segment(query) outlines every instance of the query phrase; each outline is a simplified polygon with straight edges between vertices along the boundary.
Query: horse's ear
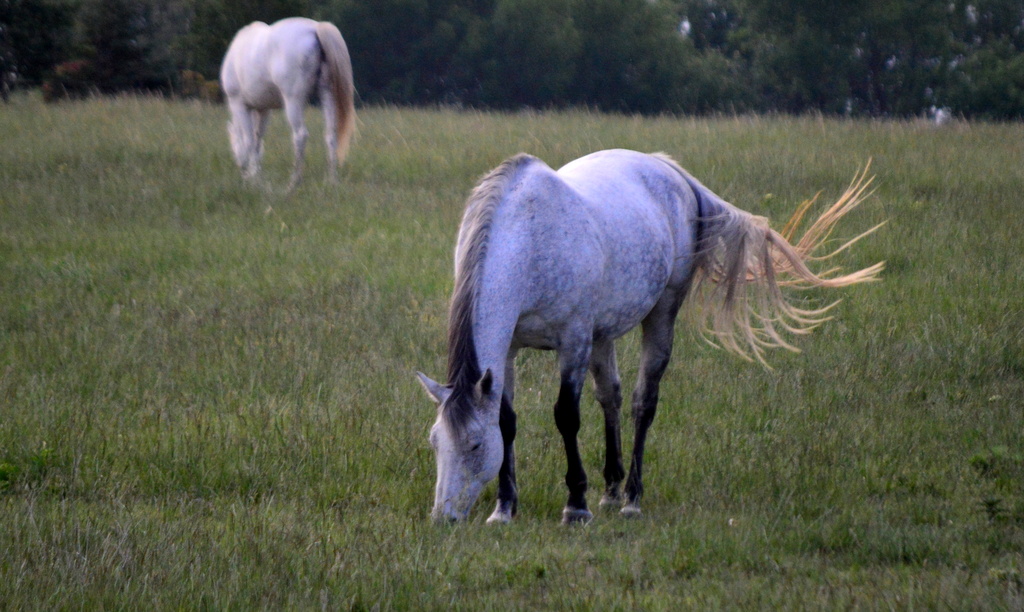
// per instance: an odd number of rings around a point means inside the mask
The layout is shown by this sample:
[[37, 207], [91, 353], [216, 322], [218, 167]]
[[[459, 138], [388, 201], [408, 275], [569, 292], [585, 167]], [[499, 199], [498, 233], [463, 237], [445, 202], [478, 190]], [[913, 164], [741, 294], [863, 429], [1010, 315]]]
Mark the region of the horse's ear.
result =
[[417, 372], [417, 376], [420, 383], [434, 402], [441, 405], [451, 394], [451, 390], [449, 387], [442, 385], [431, 379], [421, 372]]
[[493, 386], [493, 376], [491, 370], [488, 368], [483, 374], [481, 378], [478, 382], [475, 389], [476, 393], [479, 398], [485, 397], [491, 393]]

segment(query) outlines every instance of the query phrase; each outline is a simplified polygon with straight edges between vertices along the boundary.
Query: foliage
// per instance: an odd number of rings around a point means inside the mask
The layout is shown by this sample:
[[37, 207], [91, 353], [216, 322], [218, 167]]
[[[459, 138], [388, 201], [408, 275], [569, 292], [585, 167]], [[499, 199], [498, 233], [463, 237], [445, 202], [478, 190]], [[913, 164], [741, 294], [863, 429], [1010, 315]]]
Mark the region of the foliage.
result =
[[0, 74], [14, 74], [23, 84], [38, 85], [50, 69], [69, 58], [71, 35], [76, 7], [71, 0], [0, 0]]
[[364, 103], [437, 104], [504, 109], [576, 106], [644, 114], [754, 111], [888, 117], [918, 116], [940, 107], [956, 115], [1004, 120], [1024, 117], [1024, 0], [875, 0], [840, 4], [808, 0], [353, 0], [243, 0], [0, 0], [0, 73], [8, 87], [15, 74], [27, 85], [39, 84], [57, 64], [85, 58], [93, 68], [91, 88], [102, 93], [130, 90], [177, 91], [184, 70], [215, 80], [226, 47], [237, 30], [253, 20], [271, 22], [295, 14], [330, 20], [340, 27], [352, 54], [357, 89]]
[[980, 117], [998, 118], [1020, 116], [1020, 109], [1024, 108], [1024, 55], [1016, 51], [1002, 52], [998, 49], [987, 49], [978, 52], [963, 67], [963, 88], [956, 92], [953, 105], [967, 114]]
[[193, 13], [192, 25], [183, 36], [187, 42], [183, 51], [179, 56], [183, 61], [179, 67], [199, 72], [209, 79], [217, 79], [221, 62], [231, 40], [237, 31], [253, 21], [273, 22], [283, 18], [309, 14], [309, 2], [303, 0], [188, 0], [187, 4]]
[[380, 0], [375, 2], [347, 2], [336, 11], [327, 12], [323, 17], [335, 22], [341, 29], [351, 53], [357, 89], [364, 100], [406, 103], [425, 103], [460, 99], [459, 90], [471, 76], [465, 66], [459, 66], [452, 60], [459, 54], [467, 36], [479, 33], [481, 9], [466, 0]]
[[81, 99], [96, 91], [94, 84], [96, 80], [92, 64], [86, 60], [74, 60], [60, 64], [54, 68], [52, 75], [45, 80], [41, 88], [43, 100], [47, 102], [53, 102], [66, 99]]
[[92, 63], [94, 71], [94, 87], [105, 94], [126, 91], [166, 91], [170, 89], [184, 61], [184, 39], [192, 10], [186, 3], [179, 1], [157, 0], [82, 0], [78, 15], [78, 53]]
[[209, 102], [222, 102], [223, 95], [218, 82], [206, 79], [199, 72], [188, 70], [183, 70], [179, 76], [178, 81], [177, 95], [183, 98], [188, 98], [197, 99]]
[[475, 50], [479, 57], [480, 101], [488, 106], [497, 107], [546, 106], [563, 105], [571, 100], [570, 96], [581, 94], [572, 87], [583, 52], [581, 35], [574, 25], [571, 0], [499, 0], [489, 24], [489, 33], [484, 37], [489, 43], [485, 48]]

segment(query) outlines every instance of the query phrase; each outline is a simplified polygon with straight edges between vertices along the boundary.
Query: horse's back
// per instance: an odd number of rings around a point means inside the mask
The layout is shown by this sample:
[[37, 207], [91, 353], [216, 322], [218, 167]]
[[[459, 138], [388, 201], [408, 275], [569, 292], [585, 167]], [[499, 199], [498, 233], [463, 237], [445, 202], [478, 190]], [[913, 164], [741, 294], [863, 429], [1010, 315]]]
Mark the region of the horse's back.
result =
[[638, 243], [648, 244], [671, 251], [671, 258], [685, 264], [693, 248], [694, 228], [697, 210], [694, 192], [673, 162], [668, 162], [656, 156], [628, 150], [617, 149], [597, 152], [570, 162], [558, 170], [558, 176], [579, 194], [590, 218], [603, 229], [608, 250], [623, 251], [621, 258], [628, 259]]
[[690, 192], [681, 175], [656, 156], [623, 149], [599, 151], [569, 162], [558, 170], [558, 176], [582, 195], [591, 208], [594, 215], [623, 215], [630, 218], [630, 225], [649, 223], [644, 217], [665, 215], [674, 216], [680, 212], [679, 196]]

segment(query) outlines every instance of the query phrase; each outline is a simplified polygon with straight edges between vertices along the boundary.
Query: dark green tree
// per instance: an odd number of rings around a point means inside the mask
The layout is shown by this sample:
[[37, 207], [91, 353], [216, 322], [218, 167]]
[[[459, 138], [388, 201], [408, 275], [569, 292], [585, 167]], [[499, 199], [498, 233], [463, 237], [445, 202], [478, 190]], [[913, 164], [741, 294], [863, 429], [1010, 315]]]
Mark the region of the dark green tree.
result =
[[147, 61], [150, 51], [146, 34], [147, 22], [143, 3], [127, 0], [84, 0], [78, 16], [80, 35], [80, 52], [90, 63], [94, 84], [99, 91], [106, 93], [142, 88], [157, 88], [161, 82], [160, 70]]
[[677, 13], [679, 17], [681, 32], [691, 40], [695, 48], [700, 51], [714, 50], [728, 56], [736, 50], [734, 38], [735, 33], [742, 25], [742, 16], [735, 0], [681, 0], [678, 5]]
[[1018, 119], [1024, 117], [1024, 0], [984, 0], [973, 2], [958, 1], [952, 4], [953, 30], [958, 52], [954, 59], [949, 86], [941, 93], [940, 102], [960, 114], [995, 119]]
[[854, 96], [861, 109], [873, 115], [907, 116], [919, 114], [937, 102], [939, 94], [947, 84], [954, 52], [953, 39], [950, 30], [950, 11], [948, 5], [930, 0], [875, 0], [866, 4], [854, 23], [856, 38], [852, 53], [855, 60], [854, 72], [851, 76]]
[[639, 0], [577, 0], [574, 18], [582, 43], [577, 75], [572, 88], [574, 102], [609, 110], [645, 113], [682, 110], [677, 103], [682, 85], [682, 67], [686, 61], [687, 45], [678, 27], [678, 16], [668, 3]]
[[476, 88], [477, 69], [472, 63], [479, 57], [465, 48], [467, 40], [478, 40], [493, 9], [494, 0], [374, 0], [341, 2], [323, 16], [338, 25], [350, 49], [357, 88], [362, 99], [400, 103], [460, 102]]
[[209, 79], [218, 78], [221, 63], [230, 42], [239, 29], [255, 21], [271, 23], [284, 18], [296, 16], [310, 16], [312, 3], [305, 0], [189, 0], [194, 4], [192, 21], [187, 36], [185, 67], [200, 73]]
[[841, 112], [851, 95], [849, 83], [858, 8], [852, 3], [826, 3], [815, 0], [736, 0], [742, 15], [742, 23], [731, 37], [738, 53], [746, 58], [750, 65], [751, 75], [765, 109], [796, 113], [814, 110], [836, 113]]
[[16, 75], [18, 81], [28, 86], [38, 85], [54, 65], [66, 59], [71, 49], [72, 32], [77, 5], [65, 0], [0, 0], [0, 73]]
[[581, 50], [581, 36], [575, 28], [572, 13], [573, 0], [499, 0], [489, 24], [490, 36], [486, 37], [487, 44], [476, 50], [483, 57], [479, 64], [481, 94], [480, 101], [489, 106], [500, 107], [534, 106], [541, 107], [565, 104], [571, 97], [570, 87], [577, 73], [577, 65]]

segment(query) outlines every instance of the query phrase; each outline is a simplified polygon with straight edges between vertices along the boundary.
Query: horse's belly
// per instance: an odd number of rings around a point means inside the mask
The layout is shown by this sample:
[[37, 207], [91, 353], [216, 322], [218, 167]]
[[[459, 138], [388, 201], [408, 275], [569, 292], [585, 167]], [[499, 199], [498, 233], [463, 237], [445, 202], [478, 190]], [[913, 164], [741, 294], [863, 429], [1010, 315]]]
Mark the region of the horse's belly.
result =
[[615, 339], [623, 335], [638, 325], [651, 310], [657, 302], [658, 296], [652, 296], [647, 300], [634, 302], [617, 306], [616, 308], [601, 313], [599, 319], [595, 322], [594, 337], [599, 338]]
[[[640, 323], [656, 304], [666, 290], [670, 272], [668, 261], [661, 264], [649, 263], [642, 274], [638, 273], [616, 276], [613, 281], [584, 288], [578, 287], [560, 294], [547, 295], [519, 315], [514, 334], [514, 340], [517, 346], [542, 349], [557, 349], [561, 345], [563, 337], [569, 331], [580, 332], [580, 325], [586, 325], [594, 339], [604, 338], [611, 339], [618, 338]], [[571, 295], [576, 299], [564, 299]]]
[[[514, 330], [513, 342], [516, 346], [546, 350], [556, 350], [560, 348], [568, 331], [572, 330], [579, 331], [579, 324], [586, 320], [590, 321], [590, 334], [593, 339], [614, 339], [620, 337], [639, 324], [655, 305], [661, 295], [649, 295], [645, 298], [626, 301], [615, 299], [615, 304], [605, 306], [599, 303], [594, 303], [584, 308], [590, 312], [585, 314], [576, 311], [552, 313], [542, 309], [521, 314]], [[582, 318], [576, 314], [584, 314]]]
[[243, 89], [245, 102], [248, 107], [264, 110], [283, 108], [283, 100], [279, 89], [274, 85], [268, 81], [264, 81], [253, 83], [251, 87]]
[[553, 325], [551, 321], [536, 313], [523, 313], [518, 321], [514, 332], [513, 343], [517, 348], [522, 347], [546, 350], [558, 349], [560, 345], [560, 333], [561, 327]]

